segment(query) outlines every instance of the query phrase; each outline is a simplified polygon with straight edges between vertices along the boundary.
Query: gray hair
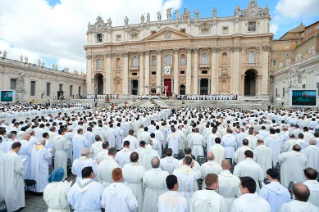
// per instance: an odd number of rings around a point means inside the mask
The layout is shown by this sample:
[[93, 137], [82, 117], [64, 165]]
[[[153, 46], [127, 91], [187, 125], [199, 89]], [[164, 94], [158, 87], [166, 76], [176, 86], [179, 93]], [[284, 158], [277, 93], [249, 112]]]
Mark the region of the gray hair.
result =
[[12, 139], [15, 138], [15, 134], [13, 133], [9, 133], [7, 137], [8, 139]]
[[312, 145], [316, 145], [317, 143], [316, 139], [315, 138], [311, 138], [313, 139], [310, 139], [309, 144]]
[[151, 161], [152, 168], [159, 168], [160, 164], [160, 159], [157, 157], [153, 157]]
[[89, 152], [89, 148], [85, 147], [81, 150], [81, 156], [86, 156]]
[[207, 160], [209, 161], [213, 161], [215, 158], [213, 153], [212, 152], [208, 152], [207, 155]]

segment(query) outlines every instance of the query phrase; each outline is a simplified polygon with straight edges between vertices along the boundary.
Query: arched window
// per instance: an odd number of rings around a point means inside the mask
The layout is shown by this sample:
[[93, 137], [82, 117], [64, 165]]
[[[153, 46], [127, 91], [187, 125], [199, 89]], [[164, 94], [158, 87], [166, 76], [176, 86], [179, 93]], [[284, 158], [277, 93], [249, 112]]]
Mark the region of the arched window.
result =
[[116, 68], [120, 68], [120, 58], [117, 58], [116, 61]]
[[134, 56], [132, 60], [132, 65], [133, 67], [137, 67], [138, 65], [138, 60], [137, 56]]
[[248, 53], [248, 63], [255, 63], [255, 53], [251, 51], [251, 52]]
[[180, 64], [181, 66], [185, 66], [186, 64], [186, 59], [184, 54], [182, 54], [180, 60]]
[[227, 53], [223, 53], [222, 56], [222, 62], [223, 64], [227, 64]]
[[166, 54], [165, 59], [165, 65], [170, 65], [171, 63], [171, 55], [170, 54]]
[[201, 62], [203, 64], [208, 64], [208, 55], [209, 54], [205, 53], [203, 55], [202, 53]]
[[102, 59], [97, 59], [97, 68], [98, 70], [102, 69]]
[[156, 65], [156, 56], [153, 56], [152, 59], [152, 66], [155, 67]]

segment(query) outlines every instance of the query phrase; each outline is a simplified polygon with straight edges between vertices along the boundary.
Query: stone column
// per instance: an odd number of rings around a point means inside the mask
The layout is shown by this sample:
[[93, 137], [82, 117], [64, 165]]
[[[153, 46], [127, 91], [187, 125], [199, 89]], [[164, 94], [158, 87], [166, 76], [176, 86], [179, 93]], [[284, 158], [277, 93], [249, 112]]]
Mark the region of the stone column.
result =
[[270, 46], [268, 45], [263, 45], [262, 62], [262, 72], [261, 87], [262, 87], [260, 92], [258, 92], [262, 95], [269, 95], [268, 92], [268, 86], [269, 70], [268, 71], [269, 63], [269, 56]]
[[239, 88], [240, 82], [240, 70], [241, 64], [240, 55], [242, 48], [243, 47], [237, 46], [233, 47], [232, 46], [233, 56], [233, 70], [231, 79], [232, 81], [233, 88], [231, 92], [234, 94], [240, 94]]
[[0, 89], [4, 89], [4, 73], [1, 69], [0, 74]]
[[[149, 86], [149, 78], [150, 64], [149, 59], [150, 51], [145, 51], [145, 84], [143, 85], [148, 86]], [[145, 88], [145, 94], [149, 94], [150, 93], [149, 88]]]
[[211, 94], [216, 94], [217, 92], [217, 87], [218, 73], [217, 58], [216, 60], [217, 54], [219, 49], [215, 47], [212, 47], [211, 50]]
[[140, 52], [139, 53], [140, 63], [139, 72], [140, 76], [138, 77], [140, 77], [139, 84], [139, 95], [144, 95], [144, 52], [142, 51]]
[[87, 69], [86, 79], [87, 87], [86, 85], [87, 89], [87, 94], [94, 94], [94, 90], [92, 90], [92, 85], [93, 87], [92, 82], [92, 57], [91, 55], [87, 55], [86, 57]]
[[123, 72], [124, 70], [122, 85], [122, 94], [128, 94], [128, 76], [129, 68], [128, 53], [124, 53], [123, 52], [122, 57], [124, 57], [124, 68]]
[[187, 60], [186, 75], [186, 94], [192, 94], [191, 89], [191, 58], [192, 60], [191, 55], [192, 57], [191, 52], [191, 48], [188, 48], [187, 51]]
[[[157, 78], [156, 83], [157, 81], [157, 86], [161, 86], [162, 84], [161, 85], [162, 80], [161, 79], [162, 73], [161, 60], [162, 54], [162, 50], [157, 50], [157, 70], [156, 74]], [[161, 93], [161, 88], [157, 88], [156, 91], [157, 93]]]
[[112, 79], [112, 72], [111, 67], [112, 67], [111, 65], [112, 53], [106, 53], [105, 56], [106, 60], [106, 64], [105, 68], [106, 66], [105, 88], [105, 94], [111, 94], [112, 84], [113, 80]]
[[192, 84], [193, 88], [193, 94], [198, 94], [198, 50], [200, 49], [196, 48], [194, 50], [194, 70], [193, 85]]
[[179, 49], [174, 49], [174, 92], [175, 94], [179, 94]]

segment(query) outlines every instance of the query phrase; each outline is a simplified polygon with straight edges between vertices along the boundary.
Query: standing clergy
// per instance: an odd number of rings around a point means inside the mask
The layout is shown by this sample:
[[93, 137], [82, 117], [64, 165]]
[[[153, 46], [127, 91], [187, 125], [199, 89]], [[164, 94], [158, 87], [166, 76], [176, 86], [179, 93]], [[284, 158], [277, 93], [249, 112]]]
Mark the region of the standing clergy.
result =
[[158, 202], [157, 209], [158, 207], [158, 212], [188, 212], [188, 207], [186, 198], [177, 192], [179, 187], [179, 184], [176, 176], [174, 175], [169, 175], [166, 179], [166, 183], [168, 191], [163, 194], [159, 197]]
[[221, 163], [225, 158], [225, 148], [219, 143], [221, 143], [221, 139], [218, 137], [214, 139], [216, 144], [211, 147], [209, 151], [213, 153], [215, 158], [215, 160], [218, 164], [222, 164]]
[[257, 185], [255, 180], [253, 178], [249, 177], [240, 177], [240, 187], [239, 187], [242, 194], [239, 198], [235, 200], [231, 208], [231, 212], [257, 212], [255, 211], [262, 212], [271, 212], [271, 209], [269, 203], [265, 200], [257, 195], [255, 195]]
[[304, 183], [308, 188], [310, 190], [310, 194], [309, 201], [310, 202], [318, 207], [319, 207], [319, 182], [317, 181], [318, 173], [315, 169], [310, 168], [306, 168], [304, 171], [305, 176], [307, 180]]
[[236, 146], [236, 137], [232, 134], [232, 130], [229, 128], [227, 128], [227, 134], [222, 137], [221, 144], [222, 145], [225, 147], [225, 158], [231, 159], [231, 161], [233, 161], [235, 148]]
[[307, 163], [307, 167], [313, 168], [313, 169], [317, 170], [318, 173], [319, 169], [319, 147], [315, 146], [317, 145], [317, 142], [315, 138], [311, 138], [309, 143], [310, 145], [304, 149], [303, 148], [302, 153], [306, 156], [308, 160]]
[[222, 171], [222, 167], [218, 163], [214, 161], [214, 154], [210, 152], [208, 153], [207, 154], [207, 162], [201, 165], [201, 174], [203, 179], [204, 179], [202, 187], [202, 189], [205, 189], [205, 178], [207, 174], [212, 173], [217, 175], [221, 173]]
[[[268, 169], [272, 168], [272, 160], [273, 156], [272, 151], [269, 147], [265, 146], [263, 141], [262, 139], [258, 139], [257, 142], [257, 146], [255, 149], [255, 155], [256, 161], [261, 167], [263, 171], [265, 177]], [[267, 138], [271, 137], [271, 135], [267, 137]]]
[[157, 151], [153, 149], [152, 145], [152, 141], [150, 139], [150, 143], [146, 145], [145, 149], [141, 151], [139, 155], [140, 157], [139, 162], [146, 170], [147, 171], [151, 169], [152, 168], [151, 163], [152, 158], [156, 157], [160, 157], [159, 156]]
[[194, 162], [190, 156], [186, 156], [183, 160], [183, 166], [178, 169], [174, 170], [173, 175], [175, 175], [178, 179], [179, 184], [179, 188], [178, 190], [182, 196], [183, 195], [186, 199], [189, 206], [191, 199], [191, 198], [197, 187], [197, 180], [201, 177], [200, 170], [197, 170], [194, 166]]
[[234, 158], [234, 162], [237, 164], [242, 161], [245, 160], [245, 154], [244, 154], [246, 150], [251, 150], [249, 151], [255, 152], [249, 147], [249, 143], [248, 139], [243, 139], [242, 144], [242, 146], [236, 150]]
[[79, 182], [82, 178], [82, 173], [81, 175], [83, 168], [84, 168], [89, 166], [93, 168], [94, 174], [95, 177], [97, 174], [97, 165], [91, 157], [90, 159], [90, 155], [89, 150], [87, 147], [84, 147], [81, 152], [81, 157], [75, 160], [72, 165], [72, 174], [75, 175], [76, 175], [76, 182]]
[[144, 191], [143, 188], [143, 178], [145, 171], [146, 171], [144, 167], [138, 164], [139, 155], [135, 152], [131, 152], [130, 159], [131, 163], [127, 164], [124, 165], [123, 169], [123, 173], [124, 181], [125, 185], [129, 187], [132, 191], [136, 198], [138, 202], [138, 212], [142, 212], [143, 204]]
[[120, 167], [115, 161], [114, 159], [116, 155], [116, 149], [113, 147], [109, 149], [108, 153], [108, 157], [100, 162], [98, 166], [98, 172], [97, 177], [98, 181], [104, 185], [106, 187], [112, 183], [113, 182], [112, 178], [112, 174], [113, 170]]
[[204, 136], [199, 133], [199, 128], [196, 128], [195, 131], [196, 133], [191, 137], [189, 142], [188, 143], [190, 148], [192, 148], [193, 155], [195, 156], [195, 160], [196, 158], [197, 160], [198, 156], [204, 156], [204, 153], [203, 148], [205, 145], [206, 144]]
[[49, 163], [52, 159], [52, 155], [49, 149], [45, 148], [45, 138], [44, 140], [43, 138], [38, 140], [38, 144], [33, 148], [31, 156], [31, 179], [35, 180], [36, 182], [34, 191], [40, 193], [42, 193], [44, 189], [47, 185], [48, 184], [49, 168]]
[[123, 179], [122, 170], [119, 168], [115, 168], [112, 172], [111, 174], [113, 181], [110, 185], [106, 187], [103, 193], [101, 205], [105, 210], [105, 212], [116, 212], [114, 211], [123, 212], [131, 212], [135, 211], [138, 207], [138, 203], [131, 189], [128, 187], [123, 183]]
[[106, 141], [102, 143], [102, 151], [99, 152], [95, 157], [95, 162], [98, 164], [102, 161], [108, 157], [109, 145], [110, 144]]
[[319, 210], [319, 208], [314, 205], [310, 202], [308, 201], [310, 194], [310, 192], [307, 186], [301, 183], [294, 183], [292, 187], [292, 193], [294, 197], [294, 201], [293, 199], [291, 202], [283, 204], [283, 205], [279, 211], [280, 212], [306, 212], [318, 212]]
[[278, 161], [278, 157], [281, 151], [281, 149], [282, 145], [281, 140], [277, 134], [275, 134], [275, 130], [274, 129], [270, 129], [270, 135], [268, 136], [267, 137], [264, 142], [266, 146], [268, 146], [272, 151], [273, 157], [272, 155], [273, 161], [273, 167], [275, 167]]
[[31, 179], [31, 156], [33, 148], [33, 146], [30, 142], [30, 137], [32, 136], [28, 133], [24, 133], [23, 135], [23, 139], [20, 142], [22, 145], [18, 153], [21, 158], [26, 160], [24, 164], [24, 179]]
[[105, 130], [104, 128], [103, 130], [103, 125], [101, 121], [99, 124], [98, 122], [98, 127], [96, 127], [95, 131], [94, 129], [94, 133], [95, 137], [96, 135], [100, 135], [99, 136], [102, 140], [103, 141], [107, 141], [107, 134]]
[[240, 188], [239, 190], [240, 181], [238, 177], [234, 175], [230, 172], [231, 166], [230, 161], [226, 159], [224, 159], [221, 165], [223, 170], [218, 176], [219, 183], [218, 192], [223, 197], [225, 201], [226, 211], [229, 212], [233, 203], [235, 199], [241, 195]]
[[216, 192], [218, 188], [219, 183], [218, 180], [218, 176], [215, 174], [211, 173], [205, 176], [205, 184], [206, 186], [204, 190], [197, 191], [193, 194], [192, 201], [190, 207], [190, 212], [201, 212], [205, 211], [214, 212], [226, 212], [226, 207], [225, 202], [223, 197]]
[[123, 145], [123, 149], [117, 153], [116, 158], [115, 156], [115, 161], [122, 167], [124, 167], [124, 165], [130, 163], [130, 156], [132, 152], [130, 149], [130, 145], [129, 141], [124, 141]]
[[64, 176], [65, 176], [64, 171], [64, 170], [61, 166], [53, 171], [49, 177], [48, 181], [49, 183], [45, 188], [43, 192], [43, 198], [45, 202], [48, 206], [48, 212], [60, 211], [61, 212], [68, 212], [70, 211], [69, 206], [69, 204], [67, 200], [67, 195], [69, 191], [71, 188], [70, 184], [66, 181], [63, 182]]
[[278, 158], [281, 165], [281, 172], [280, 170], [281, 177], [280, 177], [282, 185], [288, 188], [290, 182], [295, 182], [293, 181], [299, 182], [303, 182], [305, 181], [305, 177], [303, 173], [303, 171], [306, 167], [307, 162], [307, 158], [301, 153], [300, 152], [301, 148], [297, 143], [295, 146], [294, 144], [292, 151], [282, 153]]
[[63, 179], [67, 178], [67, 152], [70, 146], [69, 142], [67, 140], [64, 136], [65, 134], [65, 130], [64, 128], [60, 128], [58, 132], [59, 135], [54, 138], [53, 147], [55, 149], [54, 166], [56, 168], [62, 167], [64, 170], [64, 177]]
[[167, 148], [166, 153], [166, 157], [162, 158], [160, 162], [160, 167], [161, 165], [162, 170], [166, 171], [170, 174], [172, 174], [174, 170], [178, 168], [179, 167], [178, 163], [180, 162], [172, 156], [173, 152], [171, 148]]
[[173, 151], [173, 155], [178, 154], [179, 154], [179, 148], [178, 150], [180, 140], [178, 134], [176, 134], [175, 130], [177, 129], [173, 128], [171, 129], [172, 133], [167, 136], [168, 148], [171, 148]]
[[114, 127], [113, 129], [113, 124], [110, 124], [109, 127], [106, 132], [106, 139], [109, 143], [111, 148], [112, 147], [116, 147], [116, 133]]
[[90, 147], [90, 154], [91, 158], [95, 158], [99, 152], [101, 152], [103, 149], [102, 145], [103, 143], [101, 137], [98, 135], [96, 135], [94, 139], [95, 141]]
[[154, 157], [151, 161], [152, 169], [145, 172], [143, 179], [143, 184], [145, 192], [144, 199], [143, 212], [147, 212], [152, 211], [156, 212], [157, 210], [153, 207], [157, 205], [159, 196], [163, 194], [166, 190], [166, 179], [169, 174], [167, 171], [163, 171], [160, 167], [160, 160], [158, 157]]
[[1, 174], [3, 174], [0, 189], [0, 195], [2, 194], [4, 198], [8, 211], [15, 211], [21, 208], [25, 207], [25, 200], [24, 177], [23, 179], [24, 171], [24, 165], [21, 159], [17, 153], [21, 147], [21, 142], [14, 142], [10, 148], [11, 150], [3, 156], [0, 162]]
[[256, 183], [256, 187], [257, 191], [257, 193], [260, 189], [259, 183], [263, 183], [264, 177], [264, 175], [260, 165], [253, 160], [253, 153], [251, 150], [247, 150], [246, 152], [245, 150], [245, 158], [247, 158], [243, 161], [242, 161], [235, 166], [234, 175], [241, 177], [249, 176], [253, 178], [254, 179]]
[[81, 157], [81, 152], [83, 148], [89, 146], [88, 143], [87, 139], [82, 135], [83, 133], [83, 129], [81, 128], [80, 127], [77, 131], [77, 132], [73, 137], [72, 141], [73, 145], [73, 161]]
[[82, 178], [73, 185], [68, 194], [68, 201], [70, 204], [75, 210], [75, 212], [85, 212], [83, 211], [92, 212], [100, 212], [102, 207], [101, 204], [102, 197], [104, 189], [103, 185], [99, 183], [94, 181], [94, 172], [92, 167], [90, 166], [86, 166], [88, 167], [84, 167], [81, 171], [81, 174]]
[[290, 194], [287, 188], [286, 188], [280, 184], [279, 179], [280, 176], [278, 171], [275, 169], [268, 169], [267, 172], [268, 179], [270, 183], [262, 187], [262, 188], [259, 192], [259, 196], [263, 198], [267, 201], [269, 202], [271, 209], [272, 212], [278, 212], [281, 207], [284, 203], [286, 203], [290, 202]]
[[121, 123], [117, 123], [117, 127], [115, 128], [116, 142], [116, 149], [119, 150], [122, 148], [122, 141], [124, 137], [124, 132], [122, 128], [121, 127]]
[[134, 130], [129, 130], [129, 135], [123, 139], [122, 143], [124, 143], [124, 141], [129, 141], [130, 143], [130, 150], [133, 151], [138, 148], [139, 144], [139, 143], [138, 139], [134, 136]]

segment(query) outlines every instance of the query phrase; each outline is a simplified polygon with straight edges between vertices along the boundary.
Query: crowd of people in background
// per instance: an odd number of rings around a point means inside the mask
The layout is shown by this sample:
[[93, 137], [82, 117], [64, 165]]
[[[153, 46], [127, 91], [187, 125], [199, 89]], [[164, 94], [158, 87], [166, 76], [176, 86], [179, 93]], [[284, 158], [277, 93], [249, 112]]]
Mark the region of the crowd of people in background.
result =
[[[273, 110], [244, 110], [236, 108], [215, 108], [187, 107], [183, 108], [135, 107], [96, 108], [90, 111], [61, 111], [55, 115], [41, 113], [42, 107], [31, 109], [40, 112], [35, 118], [26, 117], [24, 121], [0, 121], [0, 199], [4, 200], [9, 212], [25, 207], [25, 189], [38, 193], [43, 193], [43, 198], [50, 211], [69, 211], [71, 207], [76, 211], [114, 211], [129, 212], [133, 211], [144, 212], [154, 211], [165, 212], [200, 212], [204, 211], [233, 212], [270, 212], [319, 211], [319, 185], [318, 181], [319, 161], [319, 112], [314, 110], [283, 109]], [[34, 180], [34, 186], [25, 188], [24, 184], [26, 180]], [[74, 182], [66, 181], [74, 176]]]
[[236, 100], [238, 99], [238, 95], [236, 94], [213, 94], [211, 95], [177, 95], [177, 97], [176, 98], [180, 100]]

